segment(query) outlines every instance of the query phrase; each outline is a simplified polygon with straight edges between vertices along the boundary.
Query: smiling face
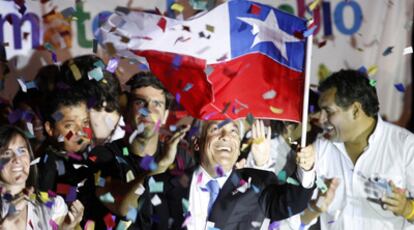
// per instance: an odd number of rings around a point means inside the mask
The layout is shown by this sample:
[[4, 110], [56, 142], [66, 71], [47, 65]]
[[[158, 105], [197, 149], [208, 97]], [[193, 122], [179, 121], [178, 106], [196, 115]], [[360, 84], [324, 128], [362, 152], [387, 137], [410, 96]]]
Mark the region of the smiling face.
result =
[[225, 125], [221, 127], [218, 126], [221, 121], [209, 121], [203, 129], [201, 138], [200, 142], [201, 150], [201, 166], [212, 176], [216, 175], [215, 171], [215, 167], [219, 165], [222, 167], [225, 172], [229, 172], [235, 164], [240, 154], [240, 132], [238, 124], [234, 121], [230, 122]]
[[8, 163], [4, 164], [0, 174], [1, 180], [5, 185], [7, 187], [12, 187], [21, 189], [25, 188], [26, 182], [28, 178], [30, 169], [30, 157], [29, 148], [24, 138], [19, 134], [17, 134], [11, 139], [7, 146], [3, 147], [0, 153], [0, 159]]
[[46, 122], [45, 127], [48, 134], [50, 136], [57, 139], [61, 136], [64, 137], [63, 140], [64, 150], [68, 152], [79, 152], [85, 150], [91, 141], [84, 132], [82, 128], [89, 128], [90, 126], [89, 116], [87, 110], [86, 103], [82, 103], [72, 106], [62, 106], [58, 111], [64, 116], [52, 126], [49, 122]]
[[335, 141], [346, 142], [353, 139], [354, 133], [356, 127], [354, 126], [355, 122], [354, 117], [352, 110], [352, 106], [346, 109], [341, 107], [336, 104], [335, 100], [336, 92], [336, 88], [331, 88], [321, 93], [319, 103], [321, 110], [320, 118], [320, 122], [329, 139]]

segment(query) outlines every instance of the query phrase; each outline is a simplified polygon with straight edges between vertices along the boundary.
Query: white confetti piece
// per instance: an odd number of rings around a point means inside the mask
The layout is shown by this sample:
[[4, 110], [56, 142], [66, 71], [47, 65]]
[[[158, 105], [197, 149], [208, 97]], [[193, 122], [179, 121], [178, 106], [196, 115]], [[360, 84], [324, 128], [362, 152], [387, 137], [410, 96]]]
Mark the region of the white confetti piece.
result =
[[275, 92], [272, 88], [272, 90], [270, 90], [266, 92], [262, 95], [263, 99], [268, 100], [273, 99], [276, 95], [276, 90]]
[[410, 47], [406, 47], [403, 52], [403, 55], [412, 54], [413, 52], [413, 48], [411, 45]]
[[162, 202], [158, 196], [159, 195], [153, 195], [155, 196], [151, 199], [151, 203], [155, 206], [157, 206], [162, 203]]
[[30, 165], [34, 165], [40, 162], [40, 157], [37, 158], [30, 162]]
[[142, 184], [139, 184], [139, 187], [135, 190], [135, 194], [140, 195], [142, 195], [145, 191], [145, 189]]
[[22, 79], [18, 78], [17, 79], [17, 80], [22, 90], [22, 91], [26, 93], [27, 92], [27, 88], [24, 81]]

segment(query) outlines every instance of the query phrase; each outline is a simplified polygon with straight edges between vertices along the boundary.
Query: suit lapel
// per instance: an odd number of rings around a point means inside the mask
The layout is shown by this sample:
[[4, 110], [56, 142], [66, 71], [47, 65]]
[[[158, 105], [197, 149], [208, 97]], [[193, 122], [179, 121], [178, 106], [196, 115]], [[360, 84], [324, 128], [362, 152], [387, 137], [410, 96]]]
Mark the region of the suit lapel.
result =
[[215, 223], [215, 226], [224, 226], [231, 215], [237, 202], [236, 203], [235, 199], [239, 194], [234, 195], [233, 192], [238, 188], [239, 184], [241, 178], [239, 174], [236, 170], [233, 170], [232, 173], [227, 180], [220, 191], [218, 196], [212, 208], [211, 213], [208, 219], [208, 221]]

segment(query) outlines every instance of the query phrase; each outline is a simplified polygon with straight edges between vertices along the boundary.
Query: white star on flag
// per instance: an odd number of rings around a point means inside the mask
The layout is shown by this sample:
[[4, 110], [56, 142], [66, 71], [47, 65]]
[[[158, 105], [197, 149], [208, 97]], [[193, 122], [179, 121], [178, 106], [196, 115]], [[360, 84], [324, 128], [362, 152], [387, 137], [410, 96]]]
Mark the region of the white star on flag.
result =
[[263, 42], [269, 41], [273, 43], [277, 49], [279, 49], [281, 54], [284, 59], [288, 60], [286, 49], [286, 42], [297, 42], [301, 41], [301, 40], [287, 33], [279, 28], [279, 25], [274, 11], [270, 9], [270, 11], [265, 20], [265, 21], [253, 18], [247, 18], [243, 17], [243, 18], [239, 17], [238, 19], [246, 23], [247, 23], [253, 27], [252, 34], [256, 36], [251, 47], [251, 48], [260, 43]]

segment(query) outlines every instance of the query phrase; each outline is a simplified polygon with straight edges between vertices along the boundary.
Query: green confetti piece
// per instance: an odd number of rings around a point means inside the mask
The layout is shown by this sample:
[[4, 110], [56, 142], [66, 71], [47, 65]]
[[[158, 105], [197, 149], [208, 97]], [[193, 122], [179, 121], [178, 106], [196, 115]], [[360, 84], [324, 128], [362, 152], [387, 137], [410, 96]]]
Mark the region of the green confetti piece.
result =
[[288, 177], [286, 181], [289, 185], [290, 184], [298, 186], [300, 185], [298, 181], [290, 177]]
[[372, 87], [375, 87], [377, 82], [376, 80], [372, 79], [370, 79], [370, 82], [369, 82]]
[[106, 193], [100, 196], [99, 198], [102, 202], [107, 203], [114, 203], [115, 201], [114, 197], [110, 194], [112, 193], [107, 192], [109, 193]]
[[128, 148], [126, 147], [124, 147], [123, 150], [123, 154], [124, 156], [128, 156], [129, 154]]
[[162, 182], [157, 182], [152, 178], [151, 178], [149, 183], [150, 193], [158, 193], [163, 192], [163, 187], [164, 183]]
[[287, 176], [286, 171], [283, 170], [279, 172], [278, 175], [278, 180], [282, 182], [286, 182]]
[[183, 198], [182, 197], [182, 201], [183, 213], [187, 213], [189, 205], [189, 201], [187, 199]]
[[249, 125], [253, 125], [255, 119], [251, 113], [249, 113], [246, 118], [246, 119], [249, 124]]
[[328, 189], [327, 185], [326, 185], [322, 179], [318, 177], [316, 181], [317, 188], [323, 193], [326, 193]]

